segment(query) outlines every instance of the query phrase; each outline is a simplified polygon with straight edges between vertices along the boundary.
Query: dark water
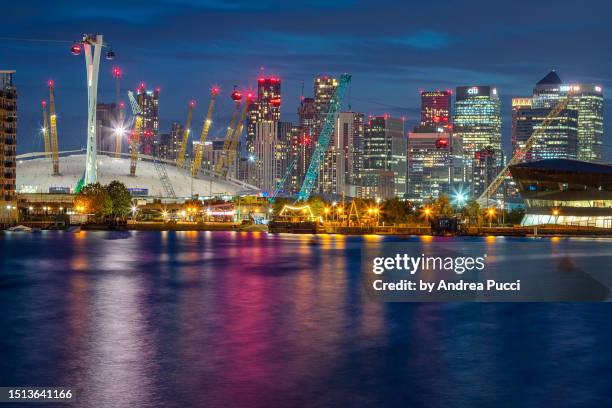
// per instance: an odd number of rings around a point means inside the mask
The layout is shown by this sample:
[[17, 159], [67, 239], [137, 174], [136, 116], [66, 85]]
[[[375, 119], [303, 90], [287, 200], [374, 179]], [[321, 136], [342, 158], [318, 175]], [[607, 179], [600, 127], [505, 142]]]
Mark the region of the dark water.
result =
[[[438, 407], [461, 406], [609, 406], [612, 395], [612, 307], [605, 303], [547, 303], [535, 304], [471, 303], [377, 303], [363, 296], [359, 266], [362, 245], [380, 245], [398, 238], [322, 237], [319, 245], [310, 245], [310, 237], [218, 232], [185, 233], [45, 233], [0, 233], [0, 386], [70, 386], [77, 389], [79, 407], [238, 407], [417, 406]], [[599, 251], [610, 249], [611, 241], [561, 239], [546, 243], [562, 252], [576, 249]], [[472, 240], [493, 250], [507, 246], [508, 239]]]

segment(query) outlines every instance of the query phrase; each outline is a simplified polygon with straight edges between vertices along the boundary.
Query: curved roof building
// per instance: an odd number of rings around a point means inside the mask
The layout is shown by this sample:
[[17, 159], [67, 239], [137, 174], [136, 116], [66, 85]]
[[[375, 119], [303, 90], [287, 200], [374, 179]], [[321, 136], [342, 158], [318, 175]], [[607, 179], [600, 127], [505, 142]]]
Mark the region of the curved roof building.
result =
[[560, 224], [612, 228], [612, 165], [565, 159], [550, 159], [517, 164], [510, 167], [510, 172], [518, 187], [521, 196], [524, 200], [526, 208], [526, 214], [521, 225]]
[[[196, 194], [202, 197], [243, 194], [257, 194], [261, 191], [255, 187], [241, 181], [231, 178], [224, 178], [213, 172], [202, 169], [194, 179], [188, 170], [177, 168], [173, 162], [164, 160], [155, 159], [149, 156], [140, 155], [135, 177], [130, 176], [130, 157], [124, 154], [120, 159], [104, 155], [98, 155], [98, 183], [107, 184], [113, 180], [117, 180], [125, 184], [136, 195], [158, 198], [189, 198]], [[16, 186], [18, 193], [74, 192], [76, 186], [83, 175], [85, 164], [85, 152], [78, 151], [74, 152], [62, 152], [59, 160], [60, 176], [52, 176], [51, 158], [45, 158], [44, 153], [31, 153], [17, 156], [17, 171]]]

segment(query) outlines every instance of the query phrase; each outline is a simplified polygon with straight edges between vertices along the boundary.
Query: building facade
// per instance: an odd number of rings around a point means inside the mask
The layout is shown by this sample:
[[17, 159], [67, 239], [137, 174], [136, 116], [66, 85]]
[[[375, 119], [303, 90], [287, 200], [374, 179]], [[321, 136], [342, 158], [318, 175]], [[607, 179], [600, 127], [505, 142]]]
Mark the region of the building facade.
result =
[[463, 161], [462, 142], [460, 136], [451, 132], [414, 132], [408, 134], [408, 188], [407, 199], [417, 203], [422, 203], [431, 199], [436, 199], [442, 194], [450, 195], [454, 190], [459, 190], [463, 182]]
[[452, 91], [448, 90], [444, 91], [420, 91], [421, 105], [421, 120], [419, 125], [420, 129], [415, 129], [415, 131], [430, 132], [440, 127], [447, 127], [451, 122], [451, 103]]
[[[176, 122], [172, 122], [170, 133], [165, 133], [160, 135], [159, 148], [159, 157], [163, 159], [176, 161], [180, 150], [180, 145], [182, 141], [182, 137], [184, 126]], [[186, 156], [188, 156], [189, 152], [186, 152]]]
[[13, 83], [13, 75], [16, 71], [2, 70], [0, 73], [0, 223], [13, 221], [17, 219], [16, 196], [16, 153], [17, 131], [17, 90]]
[[612, 166], [603, 164], [564, 159], [551, 159], [518, 164], [510, 167], [511, 173], [516, 182], [525, 203], [526, 212], [521, 225], [530, 226], [546, 224], [554, 224], [612, 228]]
[[[117, 140], [117, 134], [115, 133], [117, 124], [117, 119], [119, 116], [119, 109], [115, 103], [98, 103], [96, 109], [96, 140], [98, 153], [105, 152], [115, 152], [115, 148]], [[122, 138], [118, 139], [122, 142]]]
[[285, 122], [263, 121], [256, 124], [255, 155], [254, 164], [256, 175], [257, 186], [266, 194], [270, 195], [274, 193], [278, 183], [284, 175], [286, 173], [291, 149], [291, 139], [292, 127], [291, 123]]
[[[362, 182], [362, 195], [374, 198], [377, 184], [386, 179], [386, 174], [380, 172], [391, 172], [393, 176], [393, 196], [403, 198], [406, 192], [406, 182], [407, 166], [406, 162], [407, 142], [403, 127], [403, 121], [398, 118], [393, 118], [386, 115], [371, 118], [365, 128], [363, 163]], [[383, 191], [390, 191], [386, 186]]]
[[281, 93], [281, 82], [280, 78], [274, 76], [266, 77], [258, 77], [257, 92], [257, 98], [251, 102], [248, 108], [246, 144], [246, 148], [247, 154], [254, 154], [255, 132], [256, 123], [264, 121], [280, 121]]
[[314, 100], [315, 116], [312, 134], [315, 144], [318, 140], [324, 123], [337, 87], [339, 83], [337, 79], [329, 76], [321, 76], [314, 79]]
[[461, 86], [456, 88], [456, 98], [454, 106], [454, 130], [462, 139], [464, 163], [466, 170], [466, 180], [469, 184], [471, 197], [476, 197], [476, 192], [472, 182], [472, 172], [475, 153], [484, 149], [493, 149], [495, 153], [495, 167], [500, 168], [503, 162], [503, 157], [501, 141], [501, 105], [497, 89], [491, 86]]
[[146, 90], [144, 84], [141, 84], [137, 91], [138, 97], [143, 96], [142, 103], [140, 107], [142, 111], [142, 133], [140, 141], [140, 152], [151, 156], [157, 150], [159, 131], [159, 101], [160, 89]]

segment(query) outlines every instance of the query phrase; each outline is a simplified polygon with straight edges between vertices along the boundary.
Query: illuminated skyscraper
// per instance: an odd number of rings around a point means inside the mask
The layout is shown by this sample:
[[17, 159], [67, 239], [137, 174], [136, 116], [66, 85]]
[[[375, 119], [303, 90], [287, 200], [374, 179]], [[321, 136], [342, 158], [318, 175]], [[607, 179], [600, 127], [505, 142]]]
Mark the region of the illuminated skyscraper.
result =
[[6, 71], [0, 71], [0, 222], [5, 221], [11, 221], [17, 219], [16, 200], [16, 149], [17, 127], [17, 92], [16, 88], [13, 84], [13, 75], [15, 71]]
[[429, 199], [436, 199], [441, 194], [451, 194], [454, 189], [461, 191], [460, 187], [463, 181], [463, 159], [461, 138], [457, 134], [441, 131], [443, 132], [410, 132], [408, 138], [408, 191], [407, 198], [420, 204]]
[[281, 93], [281, 79], [273, 76], [269, 77], [262, 77], [258, 77], [257, 95], [257, 99], [252, 101], [249, 107], [249, 111], [247, 127], [246, 145], [247, 153], [254, 154], [255, 124], [264, 121], [271, 121], [278, 122], [280, 119]]
[[441, 127], [445, 127], [450, 124], [451, 97], [452, 93], [449, 89], [445, 91], [420, 91], [421, 101], [421, 115], [420, 130], [415, 129], [415, 131], [422, 131], [426, 132]]
[[461, 86], [456, 88], [456, 97], [454, 113], [454, 131], [462, 138], [464, 161], [466, 168], [466, 180], [470, 182], [472, 197], [476, 189], [471, 185], [472, 177], [473, 162], [476, 152], [486, 148], [494, 151], [495, 160], [493, 164], [496, 170], [502, 165], [503, 157], [501, 143], [501, 103], [496, 88], [491, 86]]
[[[407, 145], [407, 140], [403, 130], [403, 121], [398, 118], [392, 118], [386, 115], [371, 118], [365, 128], [363, 165], [362, 178], [362, 196], [369, 197], [390, 198], [394, 196], [403, 198], [406, 192], [406, 181], [407, 167], [406, 163]], [[391, 173], [392, 188], [386, 185], [389, 179], [386, 173]]]
[[577, 149], [577, 159], [587, 161], [601, 161], [603, 157], [602, 149], [604, 140], [604, 127], [603, 123], [604, 103], [603, 89], [600, 85], [586, 84], [575, 84], [570, 85], [574, 90], [574, 96], [571, 105], [578, 110]]
[[[160, 135], [159, 152], [159, 157], [164, 159], [171, 160], [176, 160], [180, 149], [180, 145], [182, 141], [182, 138], [184, 126], [177, 122], [173, 122], [169, 133], [162, 134]], [[189, 152], [186, 152], [186, 157], [190, 156]]]
[[140, 149], [142, 153], [151, 155], [155, 151], [158, 142], [159, 128], [159, 97], [160, 91], [159, 87], [154, 90], [146, 90], [144, 84], [141, 84], [137, 91], [138, 97], [142, 94], [144, 95], [143, 102], [141, 106], [143, 122], [142, 123], [142, 134], [140, 144]]
[[318, 141], [319, 136], [328, 113], [331, 101], [338, 85], [338, 80], [335, 78], [327, 76], [316, 77], [314, 84], [314, 102], [315, 112], [314, 131], [312, 132], [315, 142]]
[[257, 185], [264, 192], [268, 194], [272, 194], [280, 180], [286, 172], [291, 148], [291, 123], [285, 122], [263, 121], [256, 124], [256, 130], [254, 168], [255, 168]]
[[341, 112], [338, 116], [336, 130], [336, 137], [339, 141], [335, 144], [344, 146], [343, 156], [345, 173], [345, 184], [351, 184], [355, 185], [359, 184], [361, 173], [363, 166], [363, 148], [365, 134], [364, 119], [364, 114], [356, 112]]
[[513, 98], [513, 114], [512, 139], [514, 150], [523, 149], [526, 141], [534, 131], [540, 128], [542, 123], [547, 117], [555, 106], [566, 98], [570, 92], [572, 96], [566, 108], [553, 118], [530, 150], [525, 153], [524, 161], [554, 158], [560, 158], [579, 159], [587, 161], [597, 161], [602, 159], [603, 131], [603, 91], [600, 86], [589, 84], [564, 84], [555, 71], [551, 71], [534, 86], [532, 98]]
[[105, 153], [114, 152], [115, 149], [116, 137], [114, 130], [118, 114], [117, 104], [113, 103], [98, 103], [96, 109], [97, 110], [96, 117], [96, 136], [97, 150], [98, 154]]

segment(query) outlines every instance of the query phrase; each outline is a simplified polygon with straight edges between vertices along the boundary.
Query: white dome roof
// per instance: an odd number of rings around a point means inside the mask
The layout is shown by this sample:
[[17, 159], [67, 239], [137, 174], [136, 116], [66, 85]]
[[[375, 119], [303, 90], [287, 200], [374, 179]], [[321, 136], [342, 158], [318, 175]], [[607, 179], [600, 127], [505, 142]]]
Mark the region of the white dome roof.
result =
[[[60, 176], [53, 176], [51, 159], [34, 154], [26, 154], [17, 157], [16, 186], [18, 192], [31, 192], [48, 193], [50, 187], [68, 187], [72, 192], [83, 175], [85, 167], [85, 154], [75, 154], [59, 158]], [[148, 189], [148, 196], [159, 197], [167, 197], [162, 182], [153, 162], [146, 160], [139, 160], [137, 166], [136, 177], [130, 177], [130, 158], [114, 158], [103, 155], [98, 155], [98, 181], [102, 184], [107, 184], [114, 180], [118, 180], [130, 188], [139, 188]], [[166, 162], [165, 167], [168, 178], [177, 197], [191, 197], [192, 193], [204, 196], [226, 194], [231, 195], [241, 192], [249, 191], [255, 194], [259, 189], [234, 179], [223, 179], [209, 172], [201, 171], [193, 181], [188, 170], [180, 169]]]

